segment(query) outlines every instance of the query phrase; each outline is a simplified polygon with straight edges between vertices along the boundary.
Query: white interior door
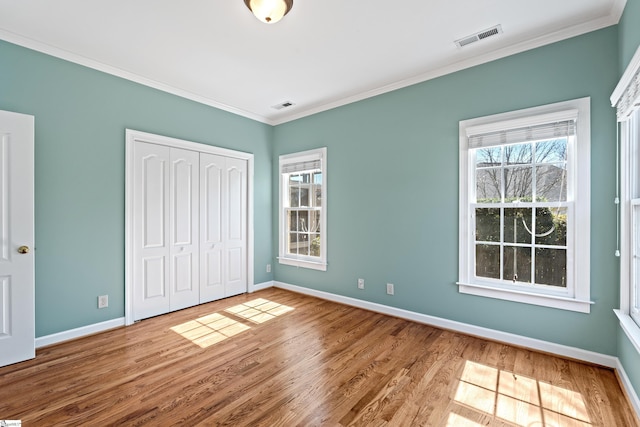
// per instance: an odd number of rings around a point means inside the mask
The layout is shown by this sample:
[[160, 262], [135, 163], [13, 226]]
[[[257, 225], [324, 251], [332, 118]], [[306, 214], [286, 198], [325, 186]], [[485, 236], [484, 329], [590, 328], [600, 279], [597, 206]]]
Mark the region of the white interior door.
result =
[[246, 160], [204, 153], [200, 153], [201, 192], [201, 244], [201, 282], [200, 303], [206, 302], [246, 292], [247, 288], [247, 164]]
[[225, 270], [225, 297], [240, 294], [247, 291], [247, 175], [247, 162], [240, 159], [226, 158], [226, 187], [225, 191], [227, 223], [225, 229], [224, 250]]
[[223, 279], [223, 227], [226, 222], [223, 197], [223, 190], [226, 186], [225, 157], [201, 152], [200, 159], [201, 210], [200, 219], [200, 266], [201, 272], [200, 299], [202, 303], [226, 297]]
[[133, 159], [135, 163], [133, 181], [133, 278], [135, 285], [133, 289], [133, 311], [134, 321], [171, 311], [170, 310], [169, 284], [170, 254], [170, 179], [171, 149], [164, 146], [138, 142], [134, 147]]
[[200, 302], [199, 275], [199, 178], [199, 153], [194, 151], [171, 148], [171, 174], [170, 185], [171, 191], [170, 204], [172, 212], [170, 216], [171, 230], [171, 236], [170, 257], [171, 261], [170, 272], [170, 309], [173, 311], [196, 305]]
[[34, 273], [34, 117], [10, 112], [0, 111], [0, 367], [35, 357], [35, 314]]
[[133, 155], [135, 163], [133, 185], [133, 249], [134, 253], [133, 272], [134, 284], [133, 295], [134, 321], [196, 305], [200, 302], [199, 271], [199, 152], [156, 144], [139, 142], [134, 145]]

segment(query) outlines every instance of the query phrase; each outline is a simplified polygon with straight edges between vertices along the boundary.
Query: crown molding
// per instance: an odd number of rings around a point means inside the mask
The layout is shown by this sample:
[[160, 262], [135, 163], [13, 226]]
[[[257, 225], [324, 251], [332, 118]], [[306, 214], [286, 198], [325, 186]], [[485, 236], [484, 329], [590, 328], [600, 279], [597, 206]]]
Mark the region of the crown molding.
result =
[[0, 39], [16, 45], [61, 59], [99, 71], [168, 93], [225, 111], [267, 124], [272, 124], [268, 119], [259, 115], [214, 100], [177, 87], [154, 80], [86, 57], [42, 42], [38, 41], [4, 30], [0, 29]]
[[608, 16], [603, 17], [502, 48], [497, 50], [406, 78], [402, 80], [368, 88], [362, 91], [332, 100], [332, 101], [301, 110], [276, 118], [271, 118], [229, 105], [204, 96], [115, 67], [57, 47], [16, 34], [12, 32], [0, 29], [0, 39], [33, 50], [112, 75], [187, 99], [263, 123], [274, 126], [285, 123], [396, 90], [479, 65], [529, 50], [610, 26], [619, 23], [627, 0], [615, 0]]
[[272, 125], [278, 125], [369, 98], [430, 80], [459, 71], [530, 50], [584, 34], [618, 24], [627, 0], [617, 0], [608, 16], [570, 27], [493, 51], [488, 53], [464, 60], [433, 70], [428, 71], [399, 81], [376, 87], [308, 109], [291, 114], [273, 121]]

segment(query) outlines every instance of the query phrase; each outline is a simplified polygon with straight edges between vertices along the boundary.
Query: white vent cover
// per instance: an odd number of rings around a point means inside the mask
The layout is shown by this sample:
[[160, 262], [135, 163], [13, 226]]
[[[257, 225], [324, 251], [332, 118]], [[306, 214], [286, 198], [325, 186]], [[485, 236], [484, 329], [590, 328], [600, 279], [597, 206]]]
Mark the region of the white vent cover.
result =
[[271, 106], [271, 108], [278, 110], [279, 110], [291, 107], [295, 105], [294, 103], [289, 101], [287, 101]]
[[498, 25], [469, 36], [456, 40], [455, 44], [460, 48], [479, 41], [502, 33], [501, 25]]

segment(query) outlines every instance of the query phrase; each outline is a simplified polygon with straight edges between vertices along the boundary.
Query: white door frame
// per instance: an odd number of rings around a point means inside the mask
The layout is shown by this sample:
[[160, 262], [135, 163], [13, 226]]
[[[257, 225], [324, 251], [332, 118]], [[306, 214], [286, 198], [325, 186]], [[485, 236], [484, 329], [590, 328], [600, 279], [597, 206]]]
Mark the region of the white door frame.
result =
[[134, 180], [133, 147], [136, 142], [142, 142], [220, 155], [247, 161], [247, 292], [254, 287], [254, 211], [253, 206], [254, 154], [212, 146], [129, 129], [126, 129], [125, 200], [125, 324], [130, 325], [134, 323], [133, 308], [133, 228], [133, 184]]

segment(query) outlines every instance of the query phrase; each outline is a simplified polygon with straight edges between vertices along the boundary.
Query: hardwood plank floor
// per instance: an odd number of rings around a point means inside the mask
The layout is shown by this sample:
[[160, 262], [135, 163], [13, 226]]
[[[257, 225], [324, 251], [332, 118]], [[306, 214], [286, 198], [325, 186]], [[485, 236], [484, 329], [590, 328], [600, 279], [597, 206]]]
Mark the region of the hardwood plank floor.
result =
[[85, 426], [196, 425], [269, 426], [532, 426], [638, 426], [637, 420], [612, 370], [559, 358], [281, 290], [269, 289], [187, 309], [88, 337], [37, 350], [36, 359], [0, 369], [0, 419], [21, 419], [24, 426], [81, 425]]

